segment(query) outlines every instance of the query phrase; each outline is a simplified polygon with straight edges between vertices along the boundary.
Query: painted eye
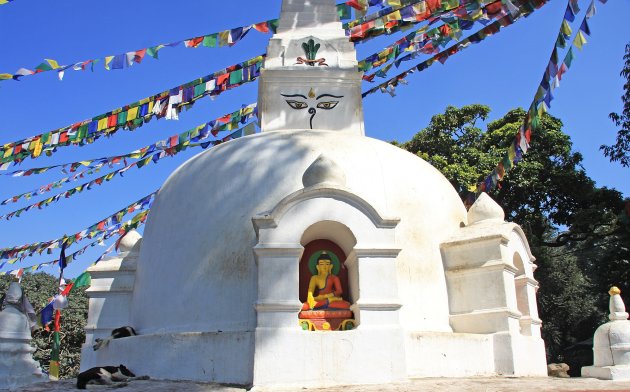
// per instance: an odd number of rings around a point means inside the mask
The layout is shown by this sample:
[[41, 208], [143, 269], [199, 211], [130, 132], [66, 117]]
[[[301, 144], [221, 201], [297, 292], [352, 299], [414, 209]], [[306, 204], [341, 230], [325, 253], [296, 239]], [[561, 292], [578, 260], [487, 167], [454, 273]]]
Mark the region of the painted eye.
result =
[[294, 109], [304, 109], [308, 107], [307, 103], [293, 100], [286, 100], [287, 103]]
[[317, 104], [317, 108], [328, 110], [335, 108], [339, 102], [340, 101], [329, 101], [325, 102], [321, 102]]

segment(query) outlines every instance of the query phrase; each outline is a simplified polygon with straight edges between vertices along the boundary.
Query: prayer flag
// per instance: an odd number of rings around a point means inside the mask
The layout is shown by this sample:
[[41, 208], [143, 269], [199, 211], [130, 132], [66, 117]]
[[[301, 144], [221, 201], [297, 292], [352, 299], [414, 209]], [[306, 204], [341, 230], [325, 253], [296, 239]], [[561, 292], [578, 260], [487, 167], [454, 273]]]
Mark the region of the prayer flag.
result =
[[63, 269], [67, 267], [65, 251], [67, 242], [65, 240], [62, 242], [62, 246], [59, 261], [59, 266], [62, 272], [63, 272]]
[[576, 36], [573, 41], [573, 45], [579, 49], [581, 50], [583, 46], [583, 45], [587, 43], [587, 41], [584, 36], [583, 32], [580, 29], [576, 35]]
[[580, 26], [579, 30], [590, 36], [591, 34], [590, 29], [587, 22], [587, 18], [586, 20], [585, 18]]
[[564, 17], [564, 20], [566, 20], [570, 22], [573, 22], [575, 19], [575, 15], [572, 10], [570, 6], [567, 3], [567, 6]]

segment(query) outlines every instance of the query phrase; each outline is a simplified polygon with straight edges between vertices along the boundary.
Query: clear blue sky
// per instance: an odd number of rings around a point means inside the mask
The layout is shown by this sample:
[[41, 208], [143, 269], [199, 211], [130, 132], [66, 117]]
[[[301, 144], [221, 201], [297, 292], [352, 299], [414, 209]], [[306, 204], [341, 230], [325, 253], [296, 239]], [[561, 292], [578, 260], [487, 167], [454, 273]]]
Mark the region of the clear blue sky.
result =
[[[55, 59], [64, 64], [121, 53], [274, 18], [279, 14], [281, 0], [203, 1], [151, 1], [147, 0], [94, 2], [74, 0], [17, 0], [0, 8], [0, 72], [13, 72], [22, 67], [33, 68], [45, 58]], [[565, 1], [553, 0], [530, 16], [452, 57], [443, 65], [437, 64], [408, 78], [409, 86], [399, 86], [395, 99], [380, 93], [367, 97], [364, 102], [367, 135], [378, 139], [405, 141], [426, 125], [433, 114], [442, 112], [447, 105], [486, 104], [492, 108], [491, 120], [501, 117], [509, 109], [530, 104], [550, 55], [566, 5]], [[21, 82], [0, 82], [0, 145], [51, 130], [106, 112], [264, 52], [269, 36], [252, 31], [243, 41], [231, 48], [167, 48], [160, 52], [160, 60], [148, 59], [128, 70], [105, 71], [100, 63], [94, 73], [68, 70], [62, 82], [51, 72], [24, 78]], [[599, 151], [599, 145], [613, 143], [616, 130], [607, 115], [612, 111], [620, 112], [623, 80], [619, 75], [625, 44], [630, 41], [630, 33], [622, 16], [630, 14], [630, 1], [610, 0], [604, 5], [596, 1], [598, 14], [590, 20], [592, 34], [582, 52], [577, 51], [573, 65], [556, 91], [550, 113], [564, 120], [564, 131], [571, 136], [575, 149], [583, 154], [585, 171], [601, 186], [614, 187], [630, 197], [630, 170], [608, 161]], [[0, 248], [52, 239], [79, 231], [158, 188], [175, 168], [199, 151], [193, 149], [140, 170], [132, 168], [125, 176], [40, 210], [29, 211], [19, 218], [0, 222]], [[125, 153], [190, 128], [256, 101], [257, 82], [220, 95], [216, 100], [202, 99], [192, 110], [181, 113], [179, 121], [155, 120], [134, 132], [121, 131], [112, 139], [103, 139], [89, 146], [64, 148], [52, 157], [26, 161], [21, 168], [35, 167]], [[22, 178], [0, 177], [0, 199], [30, 190], [59, 179], [63, 174], [53, 171], [48, 174]], [[66, 270], [69, 276], [78, 275], [106, 248], [95, 247]], [[357, 47], [360, 59], [394, 41], [398, 36], [383, 37]], [[1, 215], [34, 202], [38, 199], [0, 207]], [[26, 266], [54, 259], [56, 255], [26, 259], [19, 265]], [[581, 20], [589, 2], [580, 0], [583, 11], [576, 20]], [[58, 267], [44, 269], [55, 275]], [[68, 252], [79, 249], [75, 244]]]

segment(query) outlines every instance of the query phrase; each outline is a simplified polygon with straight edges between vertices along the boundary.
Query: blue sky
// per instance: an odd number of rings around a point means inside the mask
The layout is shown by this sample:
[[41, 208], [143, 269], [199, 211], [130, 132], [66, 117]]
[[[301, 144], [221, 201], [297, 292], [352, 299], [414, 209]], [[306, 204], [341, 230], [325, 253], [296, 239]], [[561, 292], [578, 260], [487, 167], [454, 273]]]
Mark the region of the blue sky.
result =
[[[19, 67], [33, 68], [45, 58], [52, 58], [63, 64], [116, 54], [275, 18], [279, 13], [281, 0], [246, 0], [237, 2], [148, 0], [95, 2], [72, 0], [17, 0], [0, 8], [0, 72], [15, 72]], [[553, 0], [530, 16], [452, 57], [443, 65], [437, 64], [408, 78], [409, 84], [398, 88], [396, 97], [378, 93], [364, 99], [366, 131], [368, 136], [387, 141], [405, 141], [428, 123], [431, 116], [442, 112], [447, 105], [486, 104], [492, 108], [490, 120], [498, 118], [512, 108], [529, 106], [548, 61], [566, 5], [565, 1]], [[68, 71], [61, 83], [54, 72], [22, 78], [21, 82], [0, 82], [0, 145], [51, 130], [103, 113], [263, 53], [270, 35], [253, 32], [233, 48], [167, 48], [160, 52], [160, 61], [149, 58], [127, 70], [107, 71], [97, 64], [95, 72]], [[617, 130], [607, 116], [612, 111], [620, 112], [623, 80], [619, 75], [625, 44], [630, 41], [630, 30], [620, 18], [630, 13], [630, 3], [626, 0], [609, 0], [607, 4], [596, 3], [598, 13], [589, 21], [592, 33], [582, 51], [577, 51], [573, 65], [556, 91], [550, 112], [562, 120], [576, 150], [583, 154], [585, 171], [601, 186], [614, 187], [630, 197], [630, 170], [608, 161], [599, 150], [600, 144], [612, 144]], [[56, 238], [83, 229], [158, 188], [175, 168], [199, 151], [193, 149], [140, 170], [132, 168], [125, 176], [42, 209], [24, 213], [22, 217], [0, 222], [0, 248]], [[89, 146], [64, 148], [52, 157], [26, 161], [21, 168], [36, 167], [125, 153], [186, 130], [256, 101], [257, 82], [222, 94], [216, 100], [202, 99], [192, 110], [181, 113], [179, 121], [154, 120], [134, 132], [121, 131], [112, 139], [102, 139]], [[20, 178], [0, 177], [0, 199], [31, 190], [61, 178], [61, 172], [52, 171], [47, 174]], [[94, 247], [67, 269], [67, 275], [75, 276], [89, 266], [106, 248]], [[357, 46], [359, 60], [399, 38], [401, 34], [377, 39]], [[18, 265], [27, 266], [54, 259], [56, 254], [26, 259]], [[0, 207], [1, 215], [40, 199]], [[589, 2], [580, 0], [582, 11], [575, 20], [580, 21]], [[54, 267], [45, 270], [56, 275], [58, 269]]]

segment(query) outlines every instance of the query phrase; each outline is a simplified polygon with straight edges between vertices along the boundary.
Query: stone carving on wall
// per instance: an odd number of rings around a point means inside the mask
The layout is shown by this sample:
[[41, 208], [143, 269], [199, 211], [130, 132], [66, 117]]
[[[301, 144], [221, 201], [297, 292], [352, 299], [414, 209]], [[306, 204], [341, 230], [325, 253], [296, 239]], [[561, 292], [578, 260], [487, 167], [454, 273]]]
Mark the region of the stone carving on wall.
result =
[[296, 64], [305, 64], [309, 66], [315, 66], [316, 63], [319, 66], [328, 66], [325, 58], [316, 58], [318, 50], [322, 46], [318, 42], [316, 45], [313, 39], [310, 39], [306, 42], [301, 43], [306, 56], [306, 59], [300, 56], [296, 60]]

